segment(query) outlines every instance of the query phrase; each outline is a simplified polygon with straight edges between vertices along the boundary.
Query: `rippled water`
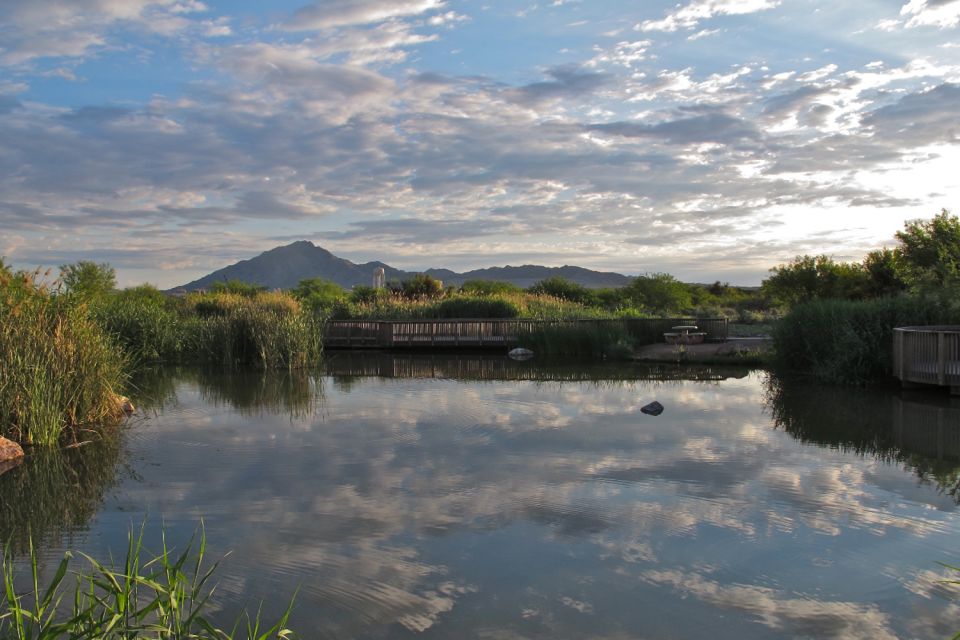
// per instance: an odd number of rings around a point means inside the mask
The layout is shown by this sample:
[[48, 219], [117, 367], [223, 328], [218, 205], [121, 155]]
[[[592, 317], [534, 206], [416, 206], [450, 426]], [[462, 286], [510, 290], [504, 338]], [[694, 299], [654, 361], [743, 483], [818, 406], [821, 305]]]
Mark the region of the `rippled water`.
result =
[[[172, 539], [185, 541], [203, 518], [211, 554], [224, 555], [216, 604], [230, 620], [239, 606], [264, 600], [268, 615], [282, 610], [299, 585], [292, 626], [307, 638], [602, 638], [945, 637], [960, 630], [959, 595], [941, 581], [955, 577], [938, 563], [958, 563], [957, 483], [960, 448], [960, 407], [938, 393], [917, 396], [780, 384], [760, 372], [658, 369], [627, 365], [545, 367], [498, 358], [340, 357], [321, 378], [163, 370], [141, 381], [143, 412], [116, 438], [51, 463], [38, 458], [0, 478], [0, 534], [23, 537], [27, 525], [45, 538], [45, 557], [56, 558], [66, 546], [101, 556], [122, 551], [127, 529], [148, 518], [148, 544], [155, 546], [161, 521]], [[657, 418], [639, 412], [652, 399], [667, 407]]]

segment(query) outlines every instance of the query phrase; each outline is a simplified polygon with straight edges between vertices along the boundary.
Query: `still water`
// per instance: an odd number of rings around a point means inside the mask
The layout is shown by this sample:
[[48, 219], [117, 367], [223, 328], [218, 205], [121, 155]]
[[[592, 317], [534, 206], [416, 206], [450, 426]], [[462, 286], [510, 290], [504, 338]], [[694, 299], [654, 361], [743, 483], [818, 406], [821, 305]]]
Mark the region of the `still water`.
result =
[[[291, 626], [305, 638], [912, 638], [941, 638], [960, 631], [960, 595], [943, 581], [959, 577], [938, 563], [959, 564], [960, 405], [941, 395], [852, 390], [782, 384], [762, 372], [735, 369], [517, 363], [497, 357], [343, 356], [332, 359], [321, 377], [163, 369], [140, 379], [140, 413], [117, 436], [66, 454], [38, 455], [0, 478], [0, 534], [22, 544], [28, 529], [43, 539], [43, 556], [50, 565], [69, 547], [103, 558], [122, 554], [127, 531], [147, 520], [147, 545], [156, 550], [161, 524], [171, 540], [186, 541], [203, 520], [211, 556], [223, 557], [215, 605], [225, 625], [241, 607], [263, 601], [267, 618], [282, 611], [299, 586]], [[655, 399], [667, 409], [658, 417], [641, 414], [640, 408]]]

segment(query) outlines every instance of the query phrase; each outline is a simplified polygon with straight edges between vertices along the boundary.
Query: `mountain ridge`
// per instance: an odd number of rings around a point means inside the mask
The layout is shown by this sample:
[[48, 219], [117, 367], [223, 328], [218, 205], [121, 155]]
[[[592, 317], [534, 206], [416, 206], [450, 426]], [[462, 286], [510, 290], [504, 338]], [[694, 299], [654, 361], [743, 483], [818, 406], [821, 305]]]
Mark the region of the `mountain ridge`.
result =
[[175, 289], [195, 290], [208, 288], [216, 282], [239, 280], [267, 287], [285, 289], [293, 288], [303, 279], [317, 277], [332, 281], [345, 288], [371, 284], [375, 268], [383, 268], [387, 281], [408, 279], [418, 273], [425, 273], [443, 281], [445, 285], [460, 285], [467, 280], [476, 279], [507, 282], [526, 288], [545, 278], [560, 276], [589, 288], [616, 287], [627, 285], [633, 278], [619, 273], [597, 271], [575, 266], [549, 267], [537, 265], [490, 267], [459, 273], [449, 269], [433, 268], [422, 271], [405, 271], [378, 261], [356, 264], [306, 240], [302, 240], [270, 249], [258, 255], [221, 268]]

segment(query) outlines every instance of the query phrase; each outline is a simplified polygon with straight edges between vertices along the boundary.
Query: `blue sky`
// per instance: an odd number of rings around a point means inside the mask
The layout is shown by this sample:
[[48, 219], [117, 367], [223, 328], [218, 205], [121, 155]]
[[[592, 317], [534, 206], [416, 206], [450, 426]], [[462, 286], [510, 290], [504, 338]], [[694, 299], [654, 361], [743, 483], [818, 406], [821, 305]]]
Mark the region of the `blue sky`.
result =
[[571, 264], [626, 273], [669, 272], [685, 280], [758, 284], [771, 266], [808, 252], [853, 260], [891, 240], [903, 222], [955, 207], [960, 191], [960, 0], [921, 0], [825, 2], [810, 0], [695, 0], [674, 2], [388, 0], [260, 2], [201, 2], [197, 0], [5, 0], [0, 6], [0, 254], [18, 266], [54, 265], [86, 259], [113, 263], [123, 286], [148, 281], [167, 288], [283, 243], [304, 238], [357, 262], [378, 259], [406, 269], [446, 267], [460, 270], [506, 264]]

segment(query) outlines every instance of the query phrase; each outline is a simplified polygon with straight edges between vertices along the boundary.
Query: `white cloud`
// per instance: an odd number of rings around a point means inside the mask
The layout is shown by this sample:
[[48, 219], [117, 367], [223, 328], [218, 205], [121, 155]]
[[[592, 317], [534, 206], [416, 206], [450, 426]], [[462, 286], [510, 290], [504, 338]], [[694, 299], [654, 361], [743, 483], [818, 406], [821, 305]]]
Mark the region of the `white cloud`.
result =
[[696, 27], [703, 21], [717, 16], [728, 15], [742, 15], [775, 8], [780, 4], [778, 0], [694, 0], [688, 4], [679, 8], [660, 20], [647, 20], [637, 24], [634, 29], [640, 31], [656, 31], [673, 32], [683, 29], [692, 29]]
[[329, 0], [324, 2], [318, 2], [301, 8], [295, 12], [291, 19], [284, 23], [284, 27], [292, 31], [328, 29], [338, 27], [367, 24], [384, 21], [393, 18], [413, 16], [443, 8], [445, 4], [444, 0]]
[[960, 26], [960, 0], [911, 0], [901, 8], [900, 15], [907, 18], [905, 25], [908, 28], [924, 26], [931, 26], [943, 29]]

